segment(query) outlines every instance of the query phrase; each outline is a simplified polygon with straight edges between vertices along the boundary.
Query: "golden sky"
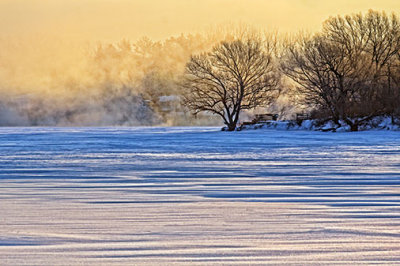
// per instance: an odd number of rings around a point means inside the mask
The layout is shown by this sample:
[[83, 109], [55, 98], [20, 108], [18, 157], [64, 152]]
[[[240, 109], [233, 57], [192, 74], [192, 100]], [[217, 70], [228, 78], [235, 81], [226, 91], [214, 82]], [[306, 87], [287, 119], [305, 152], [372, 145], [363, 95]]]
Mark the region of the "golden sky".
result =
[[153, 39], [163, 39], [173, 35], [202, 30], [214, 25], [240, 22], [283, 32], [295, 32], [301, 29], [310, 30], [318, 30], [322, 22], [331, 15], [344, 14], [365, 11], [370, 9], [400, 12], [400, 0], [0, 0], [0, 36], [16, 36], [28, 34], [57, 34], [75, 40], [117, 41], [123, 38], [134, 40], [143, 36], [147, 36]]

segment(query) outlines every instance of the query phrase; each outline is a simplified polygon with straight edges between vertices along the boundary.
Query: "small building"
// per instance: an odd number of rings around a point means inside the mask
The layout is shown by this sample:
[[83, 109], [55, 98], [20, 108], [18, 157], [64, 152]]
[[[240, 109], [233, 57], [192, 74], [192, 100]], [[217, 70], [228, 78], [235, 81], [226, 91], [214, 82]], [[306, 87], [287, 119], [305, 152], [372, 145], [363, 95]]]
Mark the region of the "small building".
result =
[[271, 121], [277, 121], [278, 117], [278, 114], [272, 114], [268, 113], [266, 114], [256, 114], [254, 119], [253, 120], [254, 123], [264, 122]]
[[175, 112], [180, 111], [181, 107], [180, 101], [181, 101], [180, 97], [176, 95], [166, 95], [164, 96], [160, 96], [158, 100], [159, 104], [160, 111], [164, 113]]
[[306, 113], [296, 113], [296, 119], [297, 121], [302, 120], [306, 120], [310, 119], [310, 115]]
[[243, 122], [242, 125], [251, 125], [261, 123], [267, 123], [273, 121], [277, 121], [279, 116], [276, 114], [267, 113], [265, 114], [256, 114], [253, 120], [249, 122]]

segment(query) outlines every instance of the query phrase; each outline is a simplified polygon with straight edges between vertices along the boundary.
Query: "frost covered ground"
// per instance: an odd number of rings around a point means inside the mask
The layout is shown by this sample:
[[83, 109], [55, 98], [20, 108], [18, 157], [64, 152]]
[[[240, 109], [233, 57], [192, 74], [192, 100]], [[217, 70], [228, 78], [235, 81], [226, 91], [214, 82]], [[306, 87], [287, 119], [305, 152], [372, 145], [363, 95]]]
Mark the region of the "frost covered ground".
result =
[[0, 265], [78, 265], [191, 264], [299, 264], [400, 263], [400, 131], [375, 131], [351, 133], [327, 133], [303, 131], [260, 130], [236, 132], [222, 132], [214, 128], [1, 128], [0, 134]]

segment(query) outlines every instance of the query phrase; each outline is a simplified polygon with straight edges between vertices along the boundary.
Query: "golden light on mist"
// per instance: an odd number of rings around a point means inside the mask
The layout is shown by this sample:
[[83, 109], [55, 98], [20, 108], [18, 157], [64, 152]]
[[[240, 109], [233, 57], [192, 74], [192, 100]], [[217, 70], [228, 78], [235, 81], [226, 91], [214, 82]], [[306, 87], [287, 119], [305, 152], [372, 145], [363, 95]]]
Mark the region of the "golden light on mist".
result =
[[[0, 95], [0, 110], [3, 103], [18, 112], [32, 113], [35, 108], [39, 111], [37, 117], [46, 117], [52, 114], [73, 113], [77, 110], [86, 115], [89, 111], [81, 107], [91, 103], [99, 121], [105, 118], [98, 108], [108, 96], [105, 92], [127, 86], [136, 94], [141, 94], [149, 86], [154, 91], [166, 94], [173, 92], [173, 82], [183, 69], [191, 54], [209, 49], [224, 36], [221, 29], [226, 29], [228, 25], [247, 25], [263, 31], [286, 33], [296, 33], [302, 30], [311, 32], [319, 30], [323, 22], [331, 16], [365, 12], [371, 9], [390, 13], [400, 11], [400, 0], [200, 0], [0, 0]], [[35, 99], [38, 108], [30, 106], [21, 111], [15, 102], [27, 96]], [[148, 56], [137, 52], [138, 45], [151, 55]], [[93, 121], [90, 116], [86, 121]], [[142, 39], [145, 35], [149, 39]]]

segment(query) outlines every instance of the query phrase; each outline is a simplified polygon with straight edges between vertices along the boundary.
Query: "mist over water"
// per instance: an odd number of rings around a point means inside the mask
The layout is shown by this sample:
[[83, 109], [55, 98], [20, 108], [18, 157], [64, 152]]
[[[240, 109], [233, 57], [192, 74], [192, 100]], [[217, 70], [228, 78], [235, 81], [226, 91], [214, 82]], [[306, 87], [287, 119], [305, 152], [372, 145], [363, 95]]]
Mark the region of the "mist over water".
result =
[[173, 125], [191, 124], [192, 116], [181, 112], [179, 101], [175, 101], [176, 106], [166, 114], [160, 110], [160, 97], [167, 95], [179, 95], [179, 90], [176, 84], [177, 78], [182, 72], [191, 53], [206, 49], [216, 43], [216, 39], [199, 35], [190, 35], [170, 38], [162, 42], [155, 42], [147, 38], [143, 38], [135, 42], [124, 40], [116, 43], [75, 42], [44, 36], [0, 39], [0, 126], [136, 126], [143, 125], [147, 126], [164, 124]]
[[[160, 96], [180, 95], [176, 82], [191, 54], [207, 50], [227, 36], [228, 31], [217, 28], [204, 30], [208, 25], [222, 25], [234, 21], [254, 25], [268, 31], [296, 32], [300, 29], [313, 31], [320, 28], [320, 23], [330, 15], [368, 10], [373, 7], [390, 11], [399, 9], [399, 1], [381, 0], [355, 1], [350, 4], [346, 0], [332, 1], [290, 1], [250, 1], [208, 0], [201, 1], [159, 0], [112, 1], [82, 0], [71, 1], [63, 0], [0, 0], [0, 126], [58, 125], [62, 126], [129, 125], [166, 125], [215, 124], [217, 120], [204, 119], [195, 121], [178, 107], [166, 115], [159, 101]], [[180, 32], [193, 33], [179, 36]], [[148, 40], [139, 36], [151, 36]], [[231, 24], [225, 28], [233, 29]], [[202, 30], [207, 33], [199, 34]]]
[[254, 34], [259, 31], [245, 24], [227, 25], [210, 28], [207, 32], [175, 36], [161, 41], [154, 41], [146, 37], [133, 41], [124, 39], [116, 43], [98, 42], [90, 42], [67, 40], [48, 34], [0, 39], [0, 126], [120, 126], [187, 125], [222, 125], [218, 117], [201, 114], [195, 118], [181, 104], [180, 97], [182, 90], [178, 85], [179, 79], [191, 55], [209, 50], [216, 44], [222, 41], [240, 37], [244, 34]]

